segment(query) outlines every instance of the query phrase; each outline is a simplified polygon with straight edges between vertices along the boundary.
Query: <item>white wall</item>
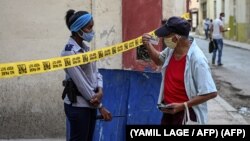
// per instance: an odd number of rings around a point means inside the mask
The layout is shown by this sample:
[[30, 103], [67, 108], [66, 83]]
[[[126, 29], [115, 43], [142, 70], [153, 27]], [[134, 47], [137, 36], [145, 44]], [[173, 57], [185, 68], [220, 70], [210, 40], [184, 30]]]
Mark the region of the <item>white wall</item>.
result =
[[216, 17], [214, 18], [218, 18], [221, 12], [223, 12], [222, 9], [222, 1], [220, 0], [216, 0], [216, 9], [215, 14], [216, 12]]
[[225, 7], [228, 7], [226, 8], [225, 9], [226, 19], [224, 20], [228, 21], [230, 16], [234, 16], [234, 10], [235, 4], [234, 6], [233, 0], [225, 0]]
[[[75, 0], [0, 0], [0, 49], [0, 63], [23, 61], [28, 61], [38, 59], [45, 59], [59, 56], [67, 41], [70, 34], [65, 24], [64, 16], [69, 8], [90, 11], [91, 7], [89, 1]], [[0, 138], [30, 138], [59, 137], [64, 137], [65, 131], [65, 115], [63, 111], [63, 103], [61, 96], [63, 90], [62, 83], [65, 74], [63, 70], [53, 72], [5, 79], [0, 79], [0, 119], [1, 123], [0, 130]]]
[[1, 49], [0, 56], [7, 56], [0, 58], [0, 62], [19, 61], [25, 60], [42, 59], [46, 59], [44, 58], [59, 56], [60, 52], [68, 38], [69, 32], [65, 24], [64, 17], [66, 12], [69, 8], [90, 10], [90, 4], [85, 4], [80, 0], [69, 1], [65, 0], [45, 0], [41, 1], [19, 0], [0, 0], [0, 14], [1, 18], [0, 27], [1, 28], [0, 33]]
[[207, 0], [207, 2], [208, 10], [207, 8], [208, 12], [207, 14], [209, 18], [210, 17], [212, 19], [218, 18], [215, 16], [215, 14], [216, 10], [215, 12], [214, 1], [212, 0]]
[[[121, 42], [122, 42], [122, 0], [106, 0], [105, 2], [101, 1], [93, 1], [93, 8], [95, 24], [95, 27], [96, 35], [94, 48], [101, 48], [117, 44]], [[121, 69], [122, 67], [122, 54], [120, 54], [113, 56], [104, 58], [97, 63], [99, 63], [99, 67], [103, 68], [114, 69]]]
[[247, 23], [248, 22], [249, 24], [249, 21], [247, 21], [247, 15], [246, 14], [247, 10], [246, 7], [247, 9], [246, 4], [246, 0], [237, 0], [236, 3], [237, 3], [236, 8], [236, 14], [237, 12], [236, 17], [238, 23]]
[[172, 16], [180, 16], [184, 13], [186, 12], [186, 0], [162, 0], [163, 4], [162, 2], [163, 12], [163, 19], [166, 19]]

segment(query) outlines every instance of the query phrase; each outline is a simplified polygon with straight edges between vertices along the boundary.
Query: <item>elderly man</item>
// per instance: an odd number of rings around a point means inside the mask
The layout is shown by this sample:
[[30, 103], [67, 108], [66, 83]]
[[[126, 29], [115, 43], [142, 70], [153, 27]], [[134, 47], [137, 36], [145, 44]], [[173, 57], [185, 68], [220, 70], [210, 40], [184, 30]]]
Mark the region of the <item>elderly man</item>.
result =
[[189, 108], [191, 120], [196, 121], [201, 124], [207, 124], [207, 101], [217, 96], [217, 90], [214, 81], [212, 77], [210, 68], [207, 60], [205, 56], [198, 46], [193, 38], [189, 37], [190, 28], [190, 24], [185, 19], [178, 17], [170, 17], [164, 25], [155, 31], [155, 33], [158, 37], [162, 37], [164, 42], [168, 47], [161, 52], [157, 51], [151, 43], [150, 40], [151, 36], [148, 34], [144, 34], [142, 39], [144, 45], [147, 49], [152, 60], [158, 65], [162, 65], [162, 80], [158, 103], [159, 104], [163, 104], [168, 106], [160, 110], [164, 113], [162, 119], [162, 125], [179, 125], [183, 124], [185, 104], [187, 104]]

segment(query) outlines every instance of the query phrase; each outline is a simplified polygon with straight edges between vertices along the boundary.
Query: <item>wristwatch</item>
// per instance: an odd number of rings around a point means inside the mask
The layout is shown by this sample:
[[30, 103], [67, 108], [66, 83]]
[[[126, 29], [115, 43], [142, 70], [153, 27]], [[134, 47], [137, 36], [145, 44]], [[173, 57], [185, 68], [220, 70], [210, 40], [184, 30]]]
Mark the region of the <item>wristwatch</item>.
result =
[[103, 105], [104, 104], [100, 103], [97, 108], [99, 108], [99, 109], [103, 107]]

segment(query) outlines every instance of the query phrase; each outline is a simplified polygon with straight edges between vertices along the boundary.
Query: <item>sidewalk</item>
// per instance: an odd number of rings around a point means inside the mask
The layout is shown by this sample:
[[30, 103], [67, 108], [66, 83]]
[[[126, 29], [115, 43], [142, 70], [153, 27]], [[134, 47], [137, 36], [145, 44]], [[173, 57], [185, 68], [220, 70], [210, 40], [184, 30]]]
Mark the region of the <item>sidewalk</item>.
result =
[[222, 98], [219, 96], [215, 97], [217, 98], [208, 101], [208, 124], [217, 125], [233, 125], [248, 124], [241, 114], [239, 114], [237, 110], [234, 108]]
[[[224, 44], [231, 47], [239, 48], [243, 49], [250, 50], [250, 44], [238, 42], [229, 40], [223, 39]], [[190, 36], [197, 38], [206, 40], [205, 39], [204, 36], [197, 35], [193, 32], [192, 33], [191, 31]]]

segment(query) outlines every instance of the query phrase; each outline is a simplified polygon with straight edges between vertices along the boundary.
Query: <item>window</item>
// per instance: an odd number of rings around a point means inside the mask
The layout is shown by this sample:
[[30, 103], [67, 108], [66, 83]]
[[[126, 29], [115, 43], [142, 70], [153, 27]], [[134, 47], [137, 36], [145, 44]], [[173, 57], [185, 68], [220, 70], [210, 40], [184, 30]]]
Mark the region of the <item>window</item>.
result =
[[138, 49], [136, 50], [137, 54], [137, 60], [151, 61], [149, 60], [151, 60], [146, 48], [144, 45], [142, 45], [136, 48]]

